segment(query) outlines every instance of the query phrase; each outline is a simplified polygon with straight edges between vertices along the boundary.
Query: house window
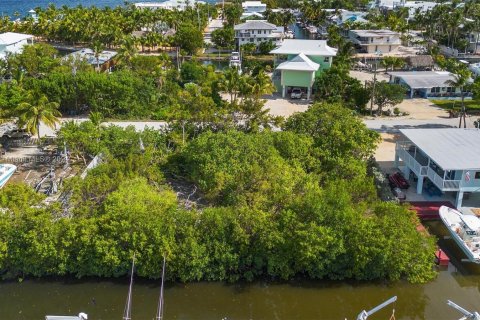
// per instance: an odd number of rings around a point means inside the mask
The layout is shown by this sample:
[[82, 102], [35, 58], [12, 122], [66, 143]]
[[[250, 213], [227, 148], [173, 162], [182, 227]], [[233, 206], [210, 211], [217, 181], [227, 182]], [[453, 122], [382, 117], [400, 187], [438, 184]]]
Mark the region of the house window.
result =
[[267, 30], [264, 30], [264, 34], [268, 33], [267, 32]]
[[475, 172], [475, 179], [480, 179], [480, 171], [476, 171], [478, 172]]
[[261, 34], [261, 30], [258, 30], [257, 33], [260, 34]]
[[254, 38], [250, 38], [249, 40], [250, 42], [254, 42]]
[[329, 57], [325, 57], [324, 60], [324, 62], [329, 62], [330, 61]]
[[455, 91], [454, 88], [450, 87], [447, 87], [447, 92], [450, 93]]
[[375, 46], [375, 52], [378, 52], [378, 46]]
[[440, 91], [440, 87], [432, 87], [431, 89], [431, 93], [439, 93]]

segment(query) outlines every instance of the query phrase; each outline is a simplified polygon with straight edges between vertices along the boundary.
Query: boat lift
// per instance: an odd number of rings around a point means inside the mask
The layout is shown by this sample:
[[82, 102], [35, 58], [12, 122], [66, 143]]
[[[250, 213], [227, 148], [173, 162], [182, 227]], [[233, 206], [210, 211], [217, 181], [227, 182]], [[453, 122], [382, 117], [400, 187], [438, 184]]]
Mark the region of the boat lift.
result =
[[[368, 317], [378, 311], [391, 304], [397, 300], [397, 296], [395, 296], [387, 300], [379, 305], [368, 311], [364, 310], [360, 312], [361, 313], [357, 316], [357, 320], [367, 320]], [[480, 318], [478, 319], [479, 320], [480, 320]]]
[[447, 300], [447, 305], [455, 309], [464, 315], [463, 317], [458, 320], [480, 320], [480, 315], [477, 311], [471, 312], [465, 309], [453, 302], [449, 300]]

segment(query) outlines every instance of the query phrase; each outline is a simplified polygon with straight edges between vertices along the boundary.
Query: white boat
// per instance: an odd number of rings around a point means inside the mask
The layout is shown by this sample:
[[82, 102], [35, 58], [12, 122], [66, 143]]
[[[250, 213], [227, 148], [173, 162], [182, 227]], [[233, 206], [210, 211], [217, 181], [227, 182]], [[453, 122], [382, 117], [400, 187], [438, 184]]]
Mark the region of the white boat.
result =
[[474, 215], [464, 214], [454, 209], [442, 205], [439, 210], [440, 217], [450, 233], [453, 239], [467, 256], [469, 261], [480, 264], [480, 219]]
[[2, 188], [10, 178], [16, 170], [18, 168], [14, 165], [10, 164], [0, 164], [0, 188]]
[[238, 68], [240, 71], [241, 67], [241, 60], [239, 52], [232, 52], [230, 57], [229, 66], [232, 67]]

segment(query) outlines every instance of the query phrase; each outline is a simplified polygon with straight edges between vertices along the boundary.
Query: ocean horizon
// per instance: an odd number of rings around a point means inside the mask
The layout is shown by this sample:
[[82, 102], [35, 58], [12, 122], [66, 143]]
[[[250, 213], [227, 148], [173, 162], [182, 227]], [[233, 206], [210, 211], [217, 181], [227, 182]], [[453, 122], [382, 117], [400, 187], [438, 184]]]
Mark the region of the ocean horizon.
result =
[[[124, 0], [33, 0], [0, 0], [0, 14], [3, 16], [17, 17], [22, 18], [27, 16], [29, 11], [38, 7], [44, 8], [51, 4], [53, 4], [58, 7], [64, 6], [75, 7], [80, 5], [88, 7], [92, 6], [103, 7], [113, 7], [122, 6], [127, 2]], [[128, 3], [143, 2], [164, 2], [165, 0], [140, 0], [136, 1], [128, 1]], [[208, 2], [216, 2], [216, 0], [204, 0]]]

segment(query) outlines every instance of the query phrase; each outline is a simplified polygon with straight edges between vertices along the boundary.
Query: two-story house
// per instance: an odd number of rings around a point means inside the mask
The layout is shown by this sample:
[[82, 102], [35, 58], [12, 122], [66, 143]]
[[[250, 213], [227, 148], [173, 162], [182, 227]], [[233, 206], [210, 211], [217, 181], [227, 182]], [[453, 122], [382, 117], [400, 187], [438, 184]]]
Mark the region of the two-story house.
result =
[[263, 13], [265, 12], [267, 8], [266, 4], [265, 4], [260, 1], [246, 1], [242, 2], [242, 8], [244, 13]]
[[395, 153], [395, 166], [401, 169], [407, 178], [413, 173], [416, 180], [416, 191], [418, 195], [424, 193], [426, 184], [433, 185], [446, 195], [451, 194], [456, 196], [455, 204], [457, 208], [462, 207], [462, 202], [466, 193], [480, 193], [480, 131], [476, 129], [446, 128], [438, 128], [436, 129], [400, 129], [404, 138], [397, 142]]
[[303, 88], [307, 95], [308, 100], [311, 95], [315, 77], [319, 75], [325, 70], [331, 67], [333, 57], [337, 55], [337, 49], [329, 47], [325, 40], [285, 39], [280, 46], [269, 53], [274, 54], [274, 61], [277, 66], [274, 73], [274, 82], [279, 91], [280, 89], [284, 98], [288, 91], [294, 88]]
[[355, 46], [359, 52], [366, 53], [388, 53], [396, 50], [401, 44], [400, 34], [396, 32], [389, 30], [350, 30], [348, 33], [348, 38]]
[[12, 54], [21, 53], [25, 45], [33, 44], [34, 35], [31, 35], [11, 32], [7, 32], [0, 34], [0, 59], [4, 59], [8, 54]]
[[240, 46], [244, 44], [251, 43], [257, 45], [263, 42], [272, 41], [276, 43], [281, 40], [284, 36], [283, 27], [278, 27], [275, 25], [263, 20], [249, 20], [244, 23], [234, 26], [235, 36], [237, 46]]

